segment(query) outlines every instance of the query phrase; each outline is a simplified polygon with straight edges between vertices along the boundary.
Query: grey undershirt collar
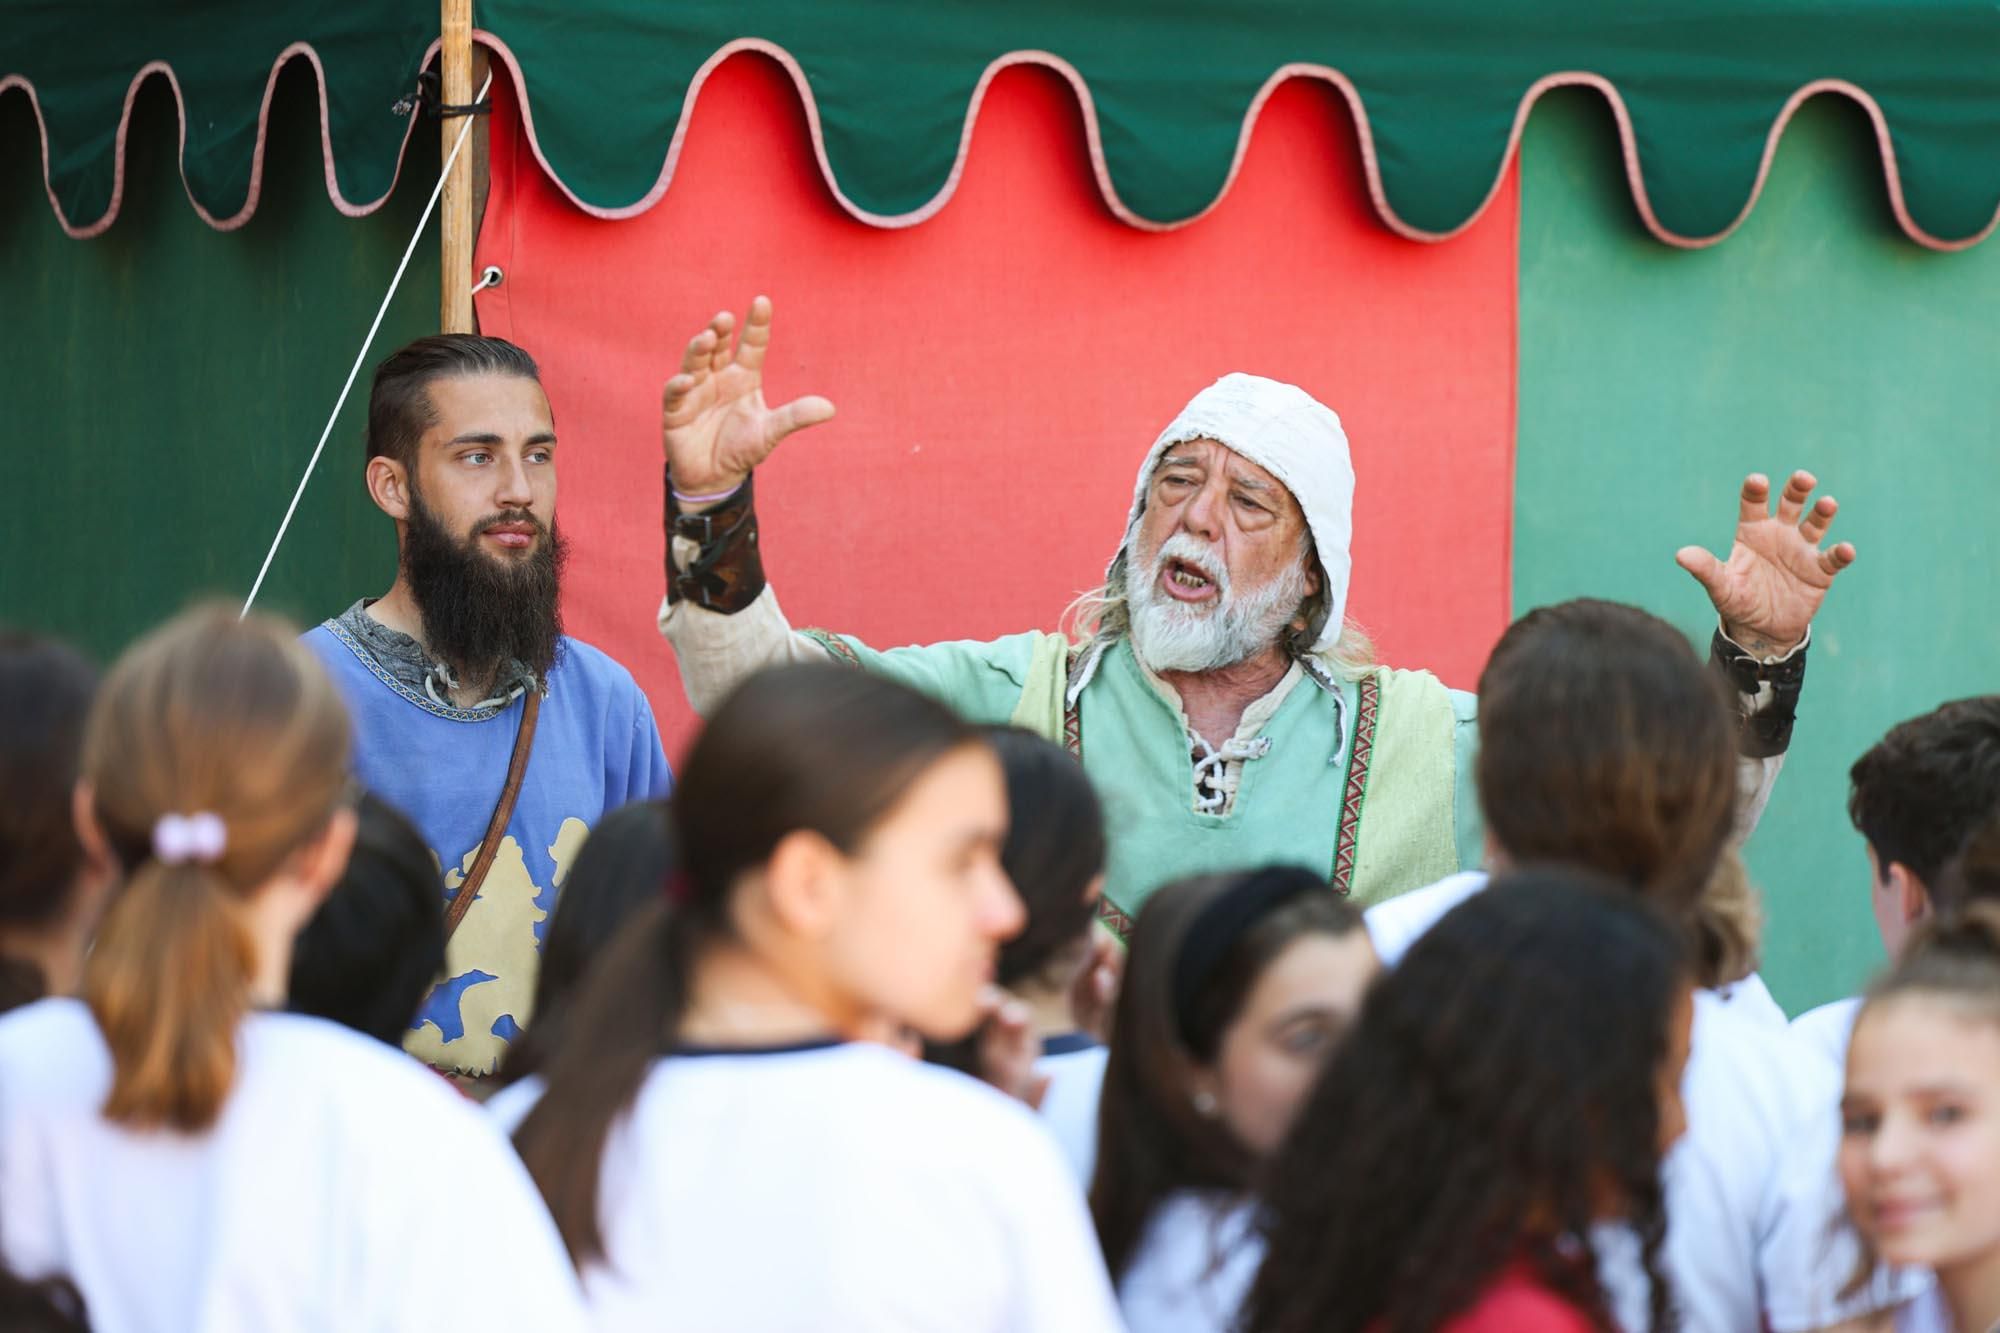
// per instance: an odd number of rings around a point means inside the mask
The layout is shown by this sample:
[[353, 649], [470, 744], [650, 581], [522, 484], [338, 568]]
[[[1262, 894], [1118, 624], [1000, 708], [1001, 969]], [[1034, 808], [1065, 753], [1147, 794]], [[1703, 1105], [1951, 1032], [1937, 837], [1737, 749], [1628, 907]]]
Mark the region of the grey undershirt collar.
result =
[[[450, 693], [458, 684], [448, 665], [432, 659], [417, 640], [374, 619], [365, 610], [375, 599], [360, 599], [338, 617], [336, 622], [364, 647], [398, 684], [443, 706], [451, 706]], [[519, 661], [511, 658], [497, 677], [492, 697], [470, 706], [467, 712], [501, 708], [525, 690], [539, 688], [536, 675]]]

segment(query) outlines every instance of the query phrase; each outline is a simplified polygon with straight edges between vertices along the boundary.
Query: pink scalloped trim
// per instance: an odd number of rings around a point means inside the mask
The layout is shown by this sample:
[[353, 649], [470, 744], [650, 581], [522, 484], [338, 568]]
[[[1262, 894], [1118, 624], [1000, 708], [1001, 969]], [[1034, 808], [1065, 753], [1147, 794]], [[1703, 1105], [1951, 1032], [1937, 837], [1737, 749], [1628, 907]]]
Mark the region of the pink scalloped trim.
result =
[[[156, 59], [139, 68], [128, 85], [115, 139], [113, 193], [104, 216], [87, 225], [77, 225], [66, 216], [55, 193], [50, 172], [49, 136], [34, 83], [23, 75], [10, 74], [0, 78], [0, 96], [15, 86], [25, 90], [34, 111], [40, 136], [45, 192], [63, 230], [74, 239], [87, 239], [101, 234], [115, 222], [123, 203], [127, 137], [133, 106], [142, 84], [155, 73], [164, 75], [172, 89], [179, 119], [179, 161], [184, 191], [197, 214], [210, 226], [223, 232], [239, 228], [251, 218], [260, 200], [270, 106], [277, 80], [285, 64], [294, 57], [306, 58], [315, 72], [319, 98], [323, 171], [328, 196], [338, 212], [351, 217], [364, 216], [380, 208], [393, 192], [416, 120], [413, 116], [397, 153], [397, 166], [387, 191], [374, 200], [357, 202], [346, 199], [339, 189], [335, 173], [325, 70], [312, 43], [296, 42], [282, 49], [272, 64], [261, 102], [248, 191], [243, 207], [232, 216], [217, 218], [196, 198], [187, 180], [185, 166], [187, 115], [185, 100], [175, 72], [167, 62]], [[420, 65], [427, 64], [439, 45], [434, 40]]]
[[1588, 86], [1603, 94], [1617, 121], [1629, 186], [1643, 225], [1660, 241], [1683, 248], [1702, 248], [1727, 238], [1747, 219], [1759, 199], [1785, 126], [1803, 102], [1822, 93], [1841, 94], [1860, 104], [1874, 125], [1892, 210], [1904, 234], [1922, 246], [1943, 252], [1968, 248], [1987, 238], [2000, 223], [2000, 208], [1980, 233], [1950, 241], [1930, 234], [1913, 220], [1904, 198], [1894, 147], [1882, 109], [1866, 91], [1846, 80], [1820, 78], [1794, 91], [1771, 125], [1751, 194], [1734, 221], [1712, 236], [1690, 236], [1672, 231], [1659, 220], [1645, 186], [1631, 117], [1616, 87], [1604, 76], [1578, 71], [1550, 74], [1534, 83], [1519, 103], [1507, 146], [1491, 187], [1473, 214], [1457, 227], [1441, 232], [1424, 230], [1402, 219], [1387, 200], [1366, 108], [1357, 89], [1343, 73], [1323, 64], [1293, 63], [1282, 66], [1265, 81], [1246, 112], [1228, 175], [1216, 197], [1192, 217], [1163, 223], [1140, 216], [1122, 200], [1110, 176], [1093, 97], [1080, 71], [1059, 56], [1040, 50], [1017, 50], [990, 61], [972, 92], [952, 169], [938, 193], [917, 209], [891, 216], [872, 212], [845, 195], [835, 177], [825, 145], [816, 99], [801, 64], [785, 49], [762, 38], [742, 38], [722, 46], [700, 68], [690, 83], [659, 177], [645, 196], [629, 206], [610, 208], [590, 204], [567, 187], [546, 157], [536, 132], [524, 72], [506, 42], [483, 28], [474, 34], [512, 71], [531, 151], [547, 176], [576, 207], [593, 216], [614, 220], [638, 216], [658, 202], [672, 182], [696, 100], [707, 78], [723, 61], [740, 52], [757, 52], [777, 62], [789, 75], [802, 101], [822, 179], [841, 208], [858, 221], [884, 228], [911, 227], [935, 215], [950, 201], [962, 177], [976, 119], [989, 85], [1002, 71], [1017, 65], [1040, 65], [1069, 82], [1083, 117], [1094, 177], [1107, 208], [1124, 223], [1145, 231], [1170, 231], [1198, 221], [1221, 204], [1239, 173], [1259, 114], [1277, 88], [1292, 78], [1317, 78], [1339, 90], [1354, 116], [1370, 200], [1385, 226], [1407, 239], [1429, 242], [1448, 240], [1475, 224], [1492, 202], [1516, 156], [1529, 113], [1542, 94], [1563, 86]]

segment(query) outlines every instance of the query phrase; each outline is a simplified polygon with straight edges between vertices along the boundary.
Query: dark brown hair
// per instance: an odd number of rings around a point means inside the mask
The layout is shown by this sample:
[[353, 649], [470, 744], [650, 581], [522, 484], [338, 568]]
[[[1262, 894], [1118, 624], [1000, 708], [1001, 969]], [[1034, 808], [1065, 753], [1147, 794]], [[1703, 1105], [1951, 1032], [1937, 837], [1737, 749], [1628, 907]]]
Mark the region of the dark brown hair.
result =
[[1848, 810], [1852, 823], [1872, 847], [1883, 875], [1892, 862], [1904, 864], [1929, 889], [1975, 828], [2000, 811], [2000, 694], [1958, 700], [1894, 726], [1851, 767]]
[[400, 811], [373, 794], [363, 795], [357, 808], [357, 837], [344, 874], [294, 940], [288, 985], [288, 1007], [294, 1012], [322, 1017], [399, 1049], [445, 961], [444, 907], [439, 892], [438, 862], [421, 833]]
[[774, 667], [751, 676], [724, 701], [697, 740], [680, 775], [670, 806], [683, 864], [672, 896], [633, 919], [576, 999], [546, 1073], [547, 1091], [518, 1128], [515, 1142], [579, 1268], [605, 1254], [598, 1209], [602, 1158], [612, 1124], [634, 1100], [655, 1059], [674, 1044], [687, 1005], [690, 974], [705, 948], [732, 935], [731, 908], [737, 887], [792, 833], [809, 830], [851, 855], [931, 766], [964, 747], [982, 745], [979, 734], [946, 707], [899, 684], [844, 666], [818, 663]]
[[984, 733], [1000, 760], [1005, 775], [1010, 825], [1001, 852], [1001, 863], [1027, 908], [1027, 926], [1002, 946], [996, 965], [996, 982], [1005, 988], [1036, 978], [1088, 936], [1096, 909], [1083, 895], [1105, 867], [1106, 840], [1100, 803], [1081, 765], [1064, 748], [1021, 728], [995, 727]]
[[566, 879], [548, 924], [535, 986], [532, 1024], [507, 1050], [499, 1076], [507, 1084], [542, 1070], [561, 1043], [567, 1015], [586, 978], [603, 965], [606, 954], [637, 915], [660, 901], [675, 861], [671, 812], [663, 800], [634, 801], [605, 816], [589, 833]]
[[1939, 874], [1928, 890], [1933, 909], [1939, 914], [1948, 914], [1976, 902], [2000, 900], [2000, 807], [1996, 807], [1993, 817], [1974, 830], [1958, 853]]
[[[1670, 624], [1635, 607], [1586, 598], [1532, 611], [1508, 628], [1493, 651], [1479, 681], [1478, 794], [1488, 829], [1512, 863], [1566, 863], [1596, 872], [1641, 891], [1698, 938], [1714, 933], [1704, 919], [1704, 896], [1733, 829], [1738, 798], [1734, 729], [1723, 685], [1696, 657], [1687, 639]], [[1716, 943], [1701, 951], [1714, 960], [1731, 951]]]
[[[82, 733], [99, 677], [88, 661], [58, 643], [0, 628], [0, 929], [40, 929], [64, 918], [85, 859], [72, 824], [72, 791], [77, 777]], [[0, 1011], [40, 997], [46, 984], [34, 962], [0, 957]]]
[[368, 406], [367, 458], [387, 457], [413, 470], [417, 448], [425, 431], [436, 422], [436, 413], [427, 391], [439, 379], [485, 374], [514, 376], [539, 381], [539, 367], [526, 351], [503, 339], [470, 334], [438, 334], [419, 338], [384, 359], [376, 368]]
[[1280, 904], [1252, 924], [1218, 962], [1186, 1009], [1188, 1038], [1182, 1036], [1182, 1008], [1175, 995], [1175, 971], [1190, 927], [1214, 901], [1243, 887], [1260, 871], [1190, 877], [1164, 886], [1147, 899], [1134, 924], [1099, 1106], [1098, 1149], [1089, 1200], [1107, 1267], [1116, 1280], [1133, 1258], [1153, 1210], [1177, 1189], [1206, 1187], [1238, 1191], [1249, 1189], [1257, 1165], [1253, 1156], [1219, 1120], [1198, 1114], [1189, 1097], [1192, 1072], [1216, 1061], [1223, 1039], [1264, 970], [1294, 941], [1311, 934], [1343, 935], [1361, 927], [1360, 911], [1330, 890], [1305, 892]]
[[[261, 616], [239, 622], [233, 610], [217, 606], [188, 611], [142, 639], [121, 657], [105, 681], [89, 719], [80, 770], [94, 791], [94, 815], [128, 880], [98, 929], [81, 988], [108, 1045], [115, 1072], [104, 1115], [133, 1126], [199, 1131], [212, 1125], [235, 1078], [237, 1025], [247, 1011], [256, 953], [242, 913], [243, 902], [325, 827], [345, 794], [350, 721], [334, 686], [293, 629]], [[228, 840], [220, 859], [164, 864], [153, 855], [154, 830], [162, 816], [200, 813], [219, 816]]]
[[1921, 993], [1946, 998], [1993, 1022], [2000, 1023], [2000, 902], [1974, 901], [1949, 914], [1928, 919], [1915, 929], [1901, 956], [1867, 991], [1860, 1019], [1886, 1001], [1905, 995]]
[[1657, 1263], [1667, 1228], [1660, 1168], [1659, 1088], [1675, 1007], [1690, 981], [1679, 934], [1660, 912], [1622, 888], [1562, 870], [1507, 874], [1445, 916], [1371, 989], [1351, 1030], [1326, 1067], [1261, 1182], [1267, 1252], [1244, 1311], [1249, 1333], [1425, 1333], [1446, 1325], [1510, 1267], [1520, 1264], [1606, 1333], [1616, 1327], [1598, 1280], [1591, 1236], [1610, 1187], [1640, 1239], [1654, 1331], [1672, 1326], [1671, 1298]]

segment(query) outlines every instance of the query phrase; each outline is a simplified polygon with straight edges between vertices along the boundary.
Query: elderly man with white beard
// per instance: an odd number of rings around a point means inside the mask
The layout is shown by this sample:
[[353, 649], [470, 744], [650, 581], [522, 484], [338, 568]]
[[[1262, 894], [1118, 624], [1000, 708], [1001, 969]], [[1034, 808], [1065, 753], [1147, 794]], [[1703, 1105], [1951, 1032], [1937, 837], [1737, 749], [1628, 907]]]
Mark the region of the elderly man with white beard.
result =
[[[831, 418], [833, 405], [816, 396], [769, 408], [760, 381], [772, 326], [769, 300], [756, 298], [741, 329], [726, 311], [695, 336], [663, 395], [669, 588], [659, 616], [695, 710], [705, 713], [745, 674], [776, 661], [833, 657], [889, 675], [943, 699], [975, 721], [1023, 725], [1068, 745], [1103, 793], [1111, 841], [1104, 914], [1120, 934], [1154, 887], [1187, 873], [1285, 860], [1322, 869], [1333, 889], [1369, 905], [1480, 863], [1484, 844], [1471, 783], [1477, 704], [1426, 673], [1377, 666], [1364, 635], [1346, 619], [1353, 473], [1339, 418], [1298, 387], [1230, 373], [1197, 395], [1155, 441], [1138, 471], [1132, 510], [1103, 586], [1079, 601], [1069, 635], [1032, 631], [999, 638], [877, 650], [851, 637], [790, 626], [760, 568], [752, 473], [789, 433]], [[1789, 739], [1811, 621], [1835, 575], [1855, 557], [1849, 544], [1818, 549], [1836, 508], [1830, 497], [1807, 506], [1815, 480], [1795, 472], [1773, 517], [1765, 478], [1745, 480], [1734, 549], [1726, 562], [1695, 546], [1676, 558], [1707, 589], [1721, 619], [1711, 659], [1739, 695], [1747, 815], [1760, 811]]]

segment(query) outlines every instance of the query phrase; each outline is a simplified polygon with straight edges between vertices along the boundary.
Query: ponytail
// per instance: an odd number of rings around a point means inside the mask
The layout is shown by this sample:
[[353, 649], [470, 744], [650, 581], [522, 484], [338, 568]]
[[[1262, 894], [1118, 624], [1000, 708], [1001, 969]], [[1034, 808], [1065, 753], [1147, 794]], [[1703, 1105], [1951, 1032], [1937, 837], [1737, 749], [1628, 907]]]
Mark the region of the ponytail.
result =
[[150, 860], [137, 871], [101, 925], [85, 968], [81, 990], [109, 1046], [114, 1066], [112, 1088], [103, 1110], [107, 1118], [142, 1128], [162, 1127], [197, 1133], [213, 1125], [235, 1077], [235, 1030], [248, 1009], [255, 947], [226, 886], [212, 867], [191, 863], [164, 865]]
[[232, 610], [216, 607], [187, 612], [140, 641], [119, 660], [100, 691], [85, 733], [81, 771], [90, 793], [90, 820], [128, 879], [100, 925], [80, 989], [109, 1049], [114, 1071], [103, 1115], [127, 1126], [199, 1132], [215, 1124], [235, 1078], [237, 1030], [248, 1011], [258, 956], [247, 907], [298, 851], [323, 832], [344, 795], [350, 723], [330, 679], [290, 628], [263, 617], [238, 621]]
[[565, 1017], [564, 1037], [546, 1066], [547, 1089], [514, 1134], [517, 1151], [542, 1194], [576, 1267], [604, 1258], [605, 1249], [599, 1211], [601, 1166], [614, 1122], [632, 1104], [655, 1059], [670, 1045], [688, 1006], [688, 981], [702, 934], [693, 905], [670, 905], [664, 901], [635, 913]]

